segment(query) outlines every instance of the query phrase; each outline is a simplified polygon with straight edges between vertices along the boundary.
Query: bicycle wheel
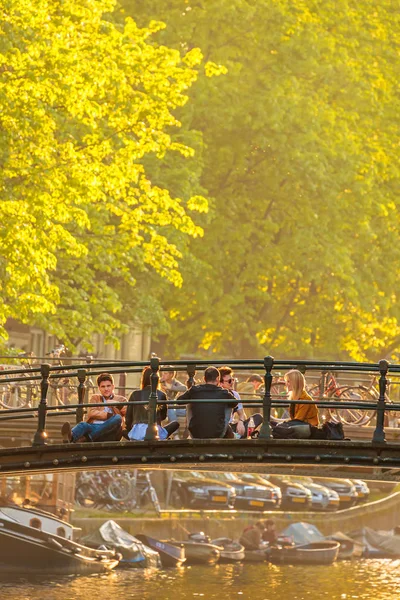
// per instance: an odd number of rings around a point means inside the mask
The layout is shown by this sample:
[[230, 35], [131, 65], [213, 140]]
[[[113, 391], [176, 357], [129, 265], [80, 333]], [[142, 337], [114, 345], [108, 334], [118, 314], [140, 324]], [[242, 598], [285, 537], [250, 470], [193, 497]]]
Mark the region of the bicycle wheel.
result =
[[[323, 395], [321, 397], [321, 392], [319, 384], [314, 385], [306, 388], [307, 391], [315, 401], [323, 401], [328, 399]], [[330, 410], [325, 407], [318, 407], [319, 414], [320, 420], [324, 421], [332, 418]]]
[[11, 384], [3, 385], [0, 394], [0, 404], [3, 408], [7, 409], [18, 408], [23, 408], [29, 406], [29, 401], [27, 395], [27, 389], [20, 386], [15, 385]]
[[113, 474], [113, 477], [109, 484], [107, 488], [107, 493], [111, 500], [118, 503], [124, 502], [133, 497], [131, 482], [127, 476]]
[[[372, 420], [376, 412], [375, 408], [370, 410], [356, 407], [355, 407], [329, 409], [330, 414], [333, 421], [349, 425], [366, 425]], [[357, 402], [367, 402], [376, 403], [376, 399], [374, 396], [365, 386], [360, 385], [358, 386], [343, 386], [336, 389], [330, 396], [330, 398], [336, 401]]]

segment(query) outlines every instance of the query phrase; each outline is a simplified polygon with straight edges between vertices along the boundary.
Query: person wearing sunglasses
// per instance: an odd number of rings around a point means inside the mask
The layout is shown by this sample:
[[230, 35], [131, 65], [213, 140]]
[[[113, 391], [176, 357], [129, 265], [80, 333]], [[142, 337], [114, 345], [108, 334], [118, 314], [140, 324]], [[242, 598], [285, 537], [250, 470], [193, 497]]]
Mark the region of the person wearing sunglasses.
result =
[[[234, 434], [238, 434], [242, 438], [246, 438], [248, 433], [250, 417], [248, 418], [244, 410], [239, 393], [234, 388], [235, 381], [233, 371], [230, 367], [224, 366], [219, 369], [220, 377], [220, 386], [225, 389], [229, 390], [235, 397], [238, 402], [237, 406], [231, 411], [226, 413], [227, 422]], [[259, 412], [251, 415], [253, 419], [255, 429], [262, 423], [263, 419], [262, 415]]]

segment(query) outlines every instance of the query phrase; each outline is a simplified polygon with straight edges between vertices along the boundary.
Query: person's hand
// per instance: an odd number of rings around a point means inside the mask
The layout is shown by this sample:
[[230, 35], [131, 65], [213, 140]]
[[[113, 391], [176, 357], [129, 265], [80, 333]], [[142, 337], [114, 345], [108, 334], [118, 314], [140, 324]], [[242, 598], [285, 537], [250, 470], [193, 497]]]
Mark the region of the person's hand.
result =
[[237, 425], [236, 429], [237, 433], [239, 433], [240, 436], [244, 436], [246, 433], [245, 425], [244, 425], [243, 421], [239, 420], [237, 423]]

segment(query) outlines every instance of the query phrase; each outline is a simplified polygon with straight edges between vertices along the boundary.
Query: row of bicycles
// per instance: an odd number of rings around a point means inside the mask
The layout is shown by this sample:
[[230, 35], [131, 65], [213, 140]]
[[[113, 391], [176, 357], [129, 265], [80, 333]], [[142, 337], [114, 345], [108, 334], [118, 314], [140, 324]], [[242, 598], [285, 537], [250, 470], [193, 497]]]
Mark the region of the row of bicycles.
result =
[[[20, 364], [16, 365], [8, 364], [0, 364], [0, 406], [5, 409], [34, 407], [38, 405], [40, 401], [40, 381], [29, 379], [29, 373], [26, 373], [24, 381], [13, 382], [7, 380], [12, 379], [12, 375], [8, 375], [1, 379], [1, 371], [10, 371], [18, 369], [22, 366], [28, 369], [40, 366], [38, 360], [34, 353], [22, 353], [17, 357]], [[78, 403], [78, 395], [77, 390], [78, 382], [76, 378], [71, 378], [67, 374], [63, 374], [58, 379], [49, 379], [48, 404], [52, 406], [66, 406]], [[51, 351], [45, 358], [54, 366], [64, 366], [70, 363], [69, 351], [64, 345], [60, 344]], [[88, 378], [85, 384], [86, 390], [88, 397], [95, 391], [95, 386], [92, 380]], [[19, 374], [18, 377], [24, 376]]]
[[151, 472], [135, 470], [114, 470], [77, 473], [75, 499], [76, 504], [82, 508], [127, 512], [145, 509], [149, 507], [154, 508], [158, 514], [161, 510], [157, 494], [151, 480]]
[[[336, 406], [320, 408], [321, 420], [328, 420], [345, 424], [367, 425], [374, 421], [377, 410], [354, 407], [341, 408], [336, 405], [341, 402], [369, 402], [374, 405], [379, 397], [377, 377], [371, 375], [368, 379], [364, 374], [361, 381], [352, 380], [345, 382], [340, 382], [341, 376], [332, 371], [323, 371], [319, 379], [307, 387], [309, 392], [316, 401], [327, 401], [332, 400]], [[20, 369], [22, 365], [27, 368], [38, 366], [38, 360], [33, 353], [19, 354], [19, 364], [15, 366], [8, 364], [0, 365], [0, 407], [7, 409], [15, 408], [36, 407], [40, 401], [40, 385], [38, 381], [29, 379], [29, 372], [25, 380], [17, 382], [7, 381], [11, 376], [1, 377], [1, 370]], [[49, 378], [48, 405], [55, 406], [66, 406], [78, 403], [77, 387], [79, 382], [75, 379], [61, 372], [62, 376], [58, 378]], [[71, 358], [67, 349], [64, 345], [60, 344], [49, 353], [46, 357], [53, 365], [62, 367], [70, 364]], [[278, 374], [274, 377], [271, 389], [272, 401], [287, 403], [287, 391], [283, 377]], [[395, 388], [399, 381], [389, 381], [386, 392], [386, 400], [389, 405], [394, 396], [398, 396], [399, 388]], [[287, 409], [274, 407], [271, 415], [276, 419], [283, 419], [288, 418]], [[85, 383], [87, 401], [95, 391], [95, 385], [89, 377]], [[396, 414], [391, 415], [390, 410], [386, 414], [386, 425], [398, 426], [398, 420]], [[258, 392], [261, 401], [263, 393], [261, 388]], [[90, 362], [91, 356], [85, 359]]]

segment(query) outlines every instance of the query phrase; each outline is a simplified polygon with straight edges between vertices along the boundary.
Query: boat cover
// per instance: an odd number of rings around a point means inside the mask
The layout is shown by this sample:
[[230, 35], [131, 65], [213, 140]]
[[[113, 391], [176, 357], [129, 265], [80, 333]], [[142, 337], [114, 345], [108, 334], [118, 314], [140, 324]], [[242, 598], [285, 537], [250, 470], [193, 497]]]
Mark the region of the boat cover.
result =
[[161, 567], [160, 557], [158, 552], [154, 551], [139, 540], [123, 529], [114, 520], [108, 520], [98, 530], [91, 533], [84, 537], [80, 541], [93, 547], [104, 545], [121, 553], [123, 557], [121, 564], [133, 563], [139, 563], [134, 566], [141, 566], [145, 568], [154, 567]]
[[304, 544], [308, 543], [321, 541], [327, 538], [318, 530], [316, 526], [305, 522], [298, 522], [290, 525], [283, 531], [280, 534], [280, 536], [291, 537], [296, 545]]
[[388, 532], [379, 532], [367, 527], [361, 529], [350, 533], [352, 538], [364, 544], [368, 551], [372, 552], [378, 550], [389, 555], [400, 557], [400, 535], [394, 535]]

